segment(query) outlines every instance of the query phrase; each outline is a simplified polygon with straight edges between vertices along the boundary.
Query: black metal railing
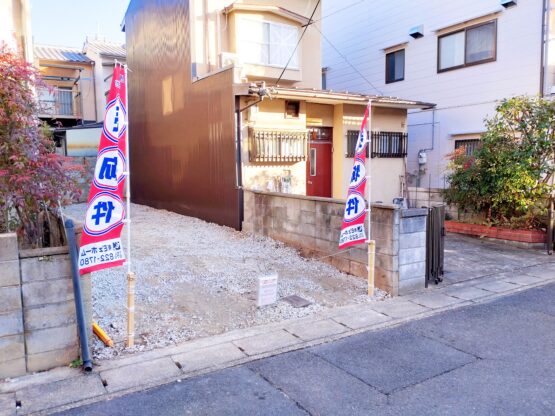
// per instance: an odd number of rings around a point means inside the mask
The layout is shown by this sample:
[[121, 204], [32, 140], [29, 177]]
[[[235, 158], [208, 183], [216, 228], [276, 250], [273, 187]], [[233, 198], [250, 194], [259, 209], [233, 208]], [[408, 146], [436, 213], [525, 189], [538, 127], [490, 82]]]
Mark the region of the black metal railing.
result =
[[[366, 157], [371, 156], [369, 151], [370, 147], [372, 150], [371, 157], [387, 158], [399, 158], [407, 156], [407, 141], [408, 137], [407, 133], [395, 132], [373, 132], [371, 144], [367, 149]], [[354, 157], [356, 144], [358, 139], [359, 131], [357, 130], [349, 130], [347, 133], [347, 152], [346, 157]]]
[[437, 284], [443, 280], [444, 270], [444, 248], [445, 228], [444, 224], [445, 214], [445, 206], [443, 205], [428, 208], [429, 210], [427, 220], [427, 235], [426, 258], [426, 270], [425, 287], [428, 287], [429, 282], [431, 281]]
[[308, 131], [288, 131], [268, 130], [249, 128], [249, 162], [296, 162], [306, 160], [306, 152], [308, 135]]
[[407, 153], [407, 141], [408, 137], [407, 133], [397, 132], [372, 132], [371, 149], [372, 147], [371, 157], [388, 158], [397, 158], [406, 157]]

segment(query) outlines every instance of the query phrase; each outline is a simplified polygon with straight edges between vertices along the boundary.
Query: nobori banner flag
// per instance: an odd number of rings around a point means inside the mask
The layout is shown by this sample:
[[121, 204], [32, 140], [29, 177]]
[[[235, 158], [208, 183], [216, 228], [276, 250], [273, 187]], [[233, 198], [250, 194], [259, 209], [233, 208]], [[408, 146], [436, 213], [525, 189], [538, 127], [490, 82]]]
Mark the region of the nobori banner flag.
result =
[[79, 269], [81, 274], [93, 271], [122, 265], [125, 261], [120, 237], [126, 215], [123, 200], [123, 189], [127, 171], [126, 148], [126, 130], [127, 124], [126, 93], [127, 83], [124, 66], [116, 64], [114, 70], [111, 86], [108, 96], [103, 126], [93, 180], [91, 185], [79, 253]]
[[366, 242], [365, 222], [367, 209], [366, 202], [364, 198], [367, 180], [366, 165], [366, 151], [369, 144], [366, 131], [370, 107], [370, 103], [366, 109], [357, 141], [355, 147], [355, 154], [353, 167], [348, 190], [347, 198], [339, 241], [339, 248], [342, 249], [354, 245]]

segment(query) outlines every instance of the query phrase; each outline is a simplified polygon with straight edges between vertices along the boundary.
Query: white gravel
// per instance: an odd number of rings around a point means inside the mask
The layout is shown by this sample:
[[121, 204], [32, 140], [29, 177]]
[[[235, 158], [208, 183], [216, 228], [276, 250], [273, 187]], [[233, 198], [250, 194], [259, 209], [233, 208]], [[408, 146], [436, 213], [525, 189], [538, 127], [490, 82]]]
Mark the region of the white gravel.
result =
[[[146, 350], [234, 329], [305, 316], [335, 306], [372, 301], [386, 294], [378, 290], [374, 298], [368, 298], [365, 280], [344, 274], [331, 266], [316, 260], [301, 257], [297, 251], [269, 238], [241, 232], [193, 218], [132, 203], [132, 270], [137, 274], [136, 297], [136, 323], [137, 345], [134, 350]], [[109, 358], [123, 353], [126, 328], [126, 269], [119, 267], [93, 273], [93, 317], [117, 344], [114, 348], [107, 348], [96, 339], [93, 352], [95, 358]], [[284, 301], [260, 309], [256, 307], [256, 278], [271, 271], [279, 272], [278, 298], [294, 294], [314, 302], [306, 308], [294, 308]], [[66, 213], [78, 219], [84, 218], [85, 203], [66, 207]], [[125, 230], [122, 236], [125, 245]]]

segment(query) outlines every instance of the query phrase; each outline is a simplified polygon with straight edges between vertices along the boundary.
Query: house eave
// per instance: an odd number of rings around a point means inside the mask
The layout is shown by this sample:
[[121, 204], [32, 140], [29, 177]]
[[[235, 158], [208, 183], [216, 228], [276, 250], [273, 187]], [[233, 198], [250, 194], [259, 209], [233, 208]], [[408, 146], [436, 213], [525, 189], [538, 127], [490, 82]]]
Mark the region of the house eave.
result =
[[236, 11], [259, 12], [263, 12], [272, 13], [300, 23], [302, 25], [308, 24], [310, 20], [306, 17], [284, 8], [279, 6], [265, 5], [243, 4], [234, 3], [222, 9], [224, 14], [228, 14]]
[[[348, 104], [366, 106], [371, 99], [372, 105], [378, 107], [408, 109], [427, 109], [435, 107], [435, 104], [425, 102], [401, 99], [396, 97], [378, 96], [360, 94], [344, 92], [337, 92], [330, 90], [304, 89], [277, 87], [269, 87], [268, 90], [272, 99], [273, 98], [296, 100], [300, 100], [313, 103], [334, 105], [339, 104]], [[249, 87], [235, 85], [236, 95], [257, 95], [249, 91]]]

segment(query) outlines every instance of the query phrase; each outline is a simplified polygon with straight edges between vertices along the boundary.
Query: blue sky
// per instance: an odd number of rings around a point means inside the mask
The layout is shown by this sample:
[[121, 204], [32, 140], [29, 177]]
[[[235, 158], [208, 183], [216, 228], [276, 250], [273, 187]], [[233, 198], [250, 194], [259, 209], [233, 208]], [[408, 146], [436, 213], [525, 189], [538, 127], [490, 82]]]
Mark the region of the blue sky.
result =
[[94, 36], [98, 33], [102, 37], [108, 40], [123, 43], [125, 42], [125, 35], [120, 29], [120, 24], [123, 19], [129, 0], [31, 0], [31, 14], [34, 43], [76, 47], [81, 49], [87, 35]]

